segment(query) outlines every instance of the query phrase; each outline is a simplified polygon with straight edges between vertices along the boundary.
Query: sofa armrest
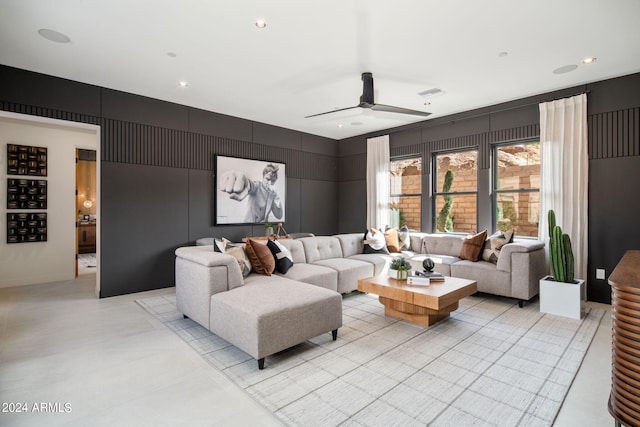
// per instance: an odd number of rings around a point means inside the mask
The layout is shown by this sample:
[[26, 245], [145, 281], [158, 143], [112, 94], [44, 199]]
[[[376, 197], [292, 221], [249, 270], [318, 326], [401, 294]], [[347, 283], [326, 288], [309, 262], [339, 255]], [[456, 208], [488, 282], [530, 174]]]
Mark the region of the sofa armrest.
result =
[[503, 271], [509, 272], [513, 271], [512, 266], [512, 254], [517, 253], [525, 253], [532, 252], [543, 249], [545, 245], [544, 242], [537, 240], [518, 240], [518, 241], [504, 245], [501, 249], [497, 264], [497, 269]]
[[210, 300], [211, 296], [217, 293], [227, 291], [244, 284], [242, 274], [237, 261], [233, 256], [222, 253], [214, 252], [212, 246], [193, 246], [178, 248], [175, 252], [176, 256], [175, 269], [176, 303], [178, 311], [204, 326], [209, 328]]

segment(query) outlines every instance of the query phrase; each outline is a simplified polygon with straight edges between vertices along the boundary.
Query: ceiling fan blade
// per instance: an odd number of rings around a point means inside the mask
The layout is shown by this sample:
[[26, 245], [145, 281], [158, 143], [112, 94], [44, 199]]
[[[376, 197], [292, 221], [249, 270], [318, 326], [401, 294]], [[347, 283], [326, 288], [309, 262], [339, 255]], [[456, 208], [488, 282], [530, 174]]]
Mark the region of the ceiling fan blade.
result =
[[375, 104], [370, 108], [375, 111], [379, 111], [404, 114], [420, 116], [428, 116], [432, 113], [421, 111], [408, 109], [400, 107], [391, 106], [382, 104]]
[[343, 111], [359, 108], [359, 106], [351, 106], [353, 107], [348, 107], [325, 112], [311, 115], [306, 116], [303, 118], [309, 118], [324, 115], [338, 112]]
[[357, 108], [364, 108], [379, 111], [427, 117], [432, 113], [415, 110], [381, 104], [374, 104], [374, 86], [372, 72], [364, 72], [360, 75], [363, 82], [363, 91], [360, 97], [360, 103], [356, 106], [344, 108], [306, 116], [304, 118], [309, 118]]

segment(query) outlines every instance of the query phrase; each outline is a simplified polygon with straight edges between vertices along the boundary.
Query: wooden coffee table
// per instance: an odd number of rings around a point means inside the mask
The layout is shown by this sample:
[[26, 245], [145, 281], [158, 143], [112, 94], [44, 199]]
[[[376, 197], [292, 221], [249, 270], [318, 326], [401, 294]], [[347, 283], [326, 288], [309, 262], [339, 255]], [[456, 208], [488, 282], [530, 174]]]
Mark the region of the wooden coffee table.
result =
[[450, 313], [458, 308], [460, 299], [473, 294], [478, 290], [476, 281], [445, 276], [444, 282], [433, 282], [428, 286], [407, 285], [407, 280], [399, 281], [384, 275], [379, 275], [374, 277], [358, 280], [358, 291], [379, 295], [379, 300], [385, 307], [385, 315], [425, 326], [430, 326], [448, 317]]

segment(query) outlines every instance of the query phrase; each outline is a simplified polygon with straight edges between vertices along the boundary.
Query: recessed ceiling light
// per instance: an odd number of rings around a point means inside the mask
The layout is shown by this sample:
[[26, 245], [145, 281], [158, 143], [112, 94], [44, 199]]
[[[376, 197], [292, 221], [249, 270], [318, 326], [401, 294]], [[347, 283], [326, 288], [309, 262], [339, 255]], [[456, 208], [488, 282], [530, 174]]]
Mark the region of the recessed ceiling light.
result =
[[48, 40], [59, 43], [70, 43], [71, 39], [66, 35], [51, 29], [40, 29], [38, 31], [39, 35]]
[[188, 82], [184, 81], [181, 81], [178, 83], [179, 87], [184, 88], [189, 87]]
[[597, 58], [593, 57], [589, 57], [582, 60], [582, 63], [587, 64], [589, 64], [595, 62]]
[[570, 72], [575, 70], [578, 66], [574, 64], [569, 64], [571, 65], [566, 65], [558, 68], [554, 70], [553, 71], [554, 74], [562, 74]]
[[344, 126], [342, 124], [338, 124], [337, 126], [338, 128], [342, 128]]
[[255, 26], [262, 29], [263, 27], [264, 29], [267, 25], [266, 21], [263, 19], [257, 19], [255, 22]]

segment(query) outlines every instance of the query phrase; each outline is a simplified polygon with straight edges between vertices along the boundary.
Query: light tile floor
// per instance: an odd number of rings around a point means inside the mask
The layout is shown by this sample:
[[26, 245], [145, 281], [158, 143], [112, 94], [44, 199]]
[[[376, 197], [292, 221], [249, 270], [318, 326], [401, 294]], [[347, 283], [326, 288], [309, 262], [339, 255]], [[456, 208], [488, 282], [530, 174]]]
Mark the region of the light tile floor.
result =
[[[95, 274], [85, 274], [72, 281], [0, 289], [0, 403], [0, 426], [191, 426], [236, 425], [273, 426], [281, 424], [271, 413], [195, 353], [184, 342], [136, 304], [135, 299], [174, 293], [172, 288], [102, 299], [95, 298]], [[558, 427], [614, 426], [614, 422], [606, 409], [610, 388], [611, 332], [610, 305], [587, 303], [608, 309], [554, 425]], [[26, 408], [26, 412], [15, 411]]]

